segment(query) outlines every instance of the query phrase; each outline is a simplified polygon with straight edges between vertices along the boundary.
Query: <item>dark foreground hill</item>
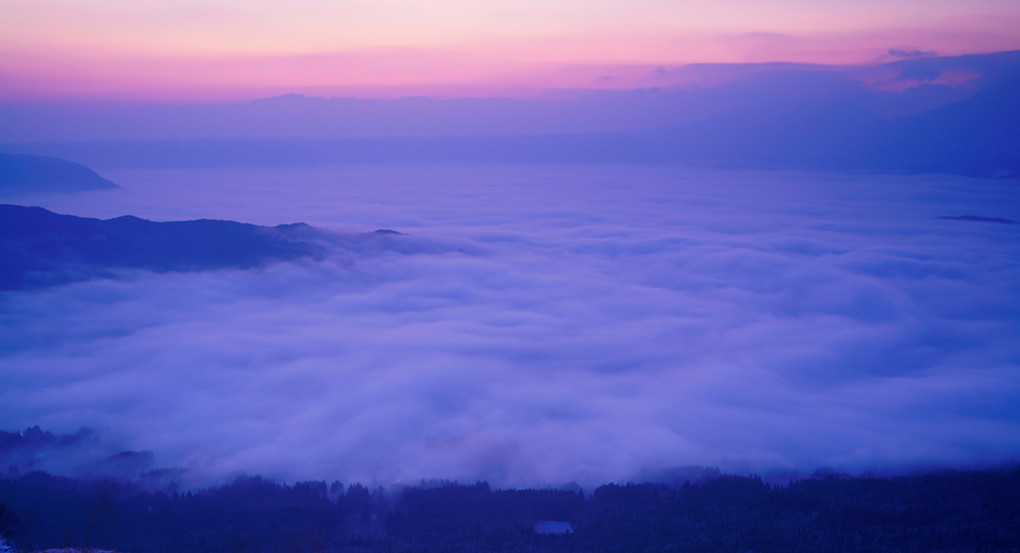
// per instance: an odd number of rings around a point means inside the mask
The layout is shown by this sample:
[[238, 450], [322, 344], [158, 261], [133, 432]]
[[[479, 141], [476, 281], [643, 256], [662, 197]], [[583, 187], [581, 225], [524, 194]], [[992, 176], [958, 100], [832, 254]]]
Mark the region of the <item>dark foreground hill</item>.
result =
[[38, 207], [0, 205], [0, 256], [4, 261], [0, 268], [0, 290], [32, 288], [114, 275], [118, 271], [137, 269], [165, 272], [222, 269], [246, 269], [276, 261], [323, 255], [325, 249], [319, 242], [324, 234], [306, 225], [301, 224], [267, 227], [222, 220], [202, 220], [171, 222], [154, 222], [130, 216], [104, 220], [57, 214]]
[[88, 167], [67, 160], [43, 156], [0, 153], [0, 192], [67, 192], [117, 188], [116, 184], [102, 177]]
[[306, 482], [286, 487], [257, 477], [243, 477], [228, 485], [195, 492], [147, 491], [138, 485], [108, 481], [75, 481], [37, 473], [0, 479], [0, 533], [25, 552], [67, 546], [147, 553], [260, 552], [550, 552], [898, 552], [1015, 552], [1020, 550], [1020, 466], [993, 470], [940, 472], [888, 478], [829, 475], [810, 478], [780, 487], [770, 486], [757, 477], [720, 476], [692, 483], [605, 485], [586, 495], [578, 490], [493, 490], [483, 483], [468, 486], [451, 484], [372, 491], [363, 486]]

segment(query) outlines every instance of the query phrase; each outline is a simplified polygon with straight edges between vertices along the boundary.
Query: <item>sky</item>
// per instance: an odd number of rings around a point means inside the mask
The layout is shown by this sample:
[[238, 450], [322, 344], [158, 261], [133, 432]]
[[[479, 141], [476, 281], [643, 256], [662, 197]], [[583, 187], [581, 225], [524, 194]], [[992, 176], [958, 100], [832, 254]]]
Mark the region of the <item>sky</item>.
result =
[[866, 63], [891, 59], [905, 52], [933, 52], [950, 55], [1020, 49], [1020, 5], [1010, 0], [785, 1], [725, 0], [710, 3], [667, 0], [502, 0], [476, 1], [350, 0], [342, 2], [322, 0], [0, 0], [0, 100], [78, 99], [150, 102], [248, 99], [284, 93], [386, 97], [426, 94], [443, 96], [518, 95], [559, 88], [627, 88], [646, 84], [634, 76], [658, 67], [698, 63], [734, 63], [780, 61], [833, 64]]
[[[120, 189], [19, 198], [61, 213], [108, 218], [128, 213], [155, 220], [221, 218], [270, 225], [302, 221], [351, 238], [383, 227], [406, 233], [387, 242], [336, 248], [322, 260], [300, 260], [257, 269], [184, 273], [127, 272], [116, 278], [0, 294], [0, 419], [9, 431], [36, 425], [60, 434], [93, 427], [110, 454], [127, 449], [152, 451], [154, 467], [183, 467], [182, 485], [204, 486], [246, 473], [289, 481], [311, 479], [390, 484], [438, 478], [500, 486], [598, 485], [686, 465], [709, 465], [736, 472], [910, 470], [919, 466], [976, 466], [1020, 460], [1020, 422], [1017, 323], [1020, 318], [1020, 224], [944, 219], [965, 215], [1020, 220], [1015, 181], [956, 177], [720, 171], [625, 165], [454, 165], [450, 164], [262, 169], [108, 171]], [[36, 466], [72, 475], [86, 462], [54, 454]]]

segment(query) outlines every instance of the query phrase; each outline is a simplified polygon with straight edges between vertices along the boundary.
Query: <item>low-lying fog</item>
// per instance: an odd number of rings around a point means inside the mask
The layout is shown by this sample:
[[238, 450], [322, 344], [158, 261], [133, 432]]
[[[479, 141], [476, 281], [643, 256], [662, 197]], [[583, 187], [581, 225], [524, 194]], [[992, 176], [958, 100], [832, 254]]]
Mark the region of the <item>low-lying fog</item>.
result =
[[145, 274], [0, 295], [0, 421], [8, 431], [36, 425], [59, 433], [92, 426], [117, 449], [153, 450], [159, 466], [180, 466], [196, 485], [244, 472], [279, 478], [412, 483], [424, 478], [484, 479], [498, 486], [606, 482], [677, 465], [706, 464], [737, 471], [830, 467], [847, 470], [996, 462], [1020, 456], [1020, 225], [938, 218], [965, 215], [1020, 220], [1019, 182], [936, 176], [828, 175], [613, 166], [425, 166], [302, 169], [105, 172], [122, 190], [0, 199], [45, 207], [59, 213], [107, 218], [127, 214], [158, 220], [216, 218], [271, 225], [301, 221], [337, 232], [357, 233], [386, 228], [408, 234], [404, 251], [338, 251], [326, 260], [279, 264], [255, 271]]

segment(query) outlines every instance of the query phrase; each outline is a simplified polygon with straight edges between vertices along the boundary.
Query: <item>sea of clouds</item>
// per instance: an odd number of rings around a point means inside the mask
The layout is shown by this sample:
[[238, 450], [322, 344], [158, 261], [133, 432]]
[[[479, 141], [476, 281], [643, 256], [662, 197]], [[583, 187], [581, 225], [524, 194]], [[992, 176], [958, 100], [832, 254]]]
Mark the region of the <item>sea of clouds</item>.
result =
[[282, 263], [251, 271], [149, 274], [0, 294], [0, 420], [8, 431], [35, 425], [58, 433], [91, 426], [121, 449], [152, 450], [161, 466], [181, 466], [196, 486], [245, 472], [289, 480], [315, 478], [385, 484], [443, 478], [510, 486], [617, 481], [673, 466], [703, 464], [736, 471], [893, 469], [920, 465], [983, 464], [1020, 458], [1020, 225], [938, 218], [965, 214], [1020, 220], [1020, 183], [939, 176], [830, 175], [615, 166], [426, 165], [269, 170], [124, 171], [106, 173], [122, 190], [0, 200], [42, 206], [61, 213], [105, 218], [128, 214], [156, 220], [216, 218], [271, 225], [301, 221], [341, 234], [387, 228], [406, 233], [403, 248], [340, 248], [325, 260]]

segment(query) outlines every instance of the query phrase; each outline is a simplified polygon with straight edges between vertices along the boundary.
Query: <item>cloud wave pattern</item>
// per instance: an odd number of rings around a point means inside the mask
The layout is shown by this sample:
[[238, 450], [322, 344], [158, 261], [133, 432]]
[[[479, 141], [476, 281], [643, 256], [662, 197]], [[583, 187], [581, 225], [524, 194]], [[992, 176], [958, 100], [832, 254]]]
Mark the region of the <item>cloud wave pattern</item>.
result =
[[1020, 457], [1020, 233], [1015, 226], [938, 218], [967, 214], [1018, 220], [1017, 182], [958, 178], [717, 171], [615, 166], [428, 166], [110, 173], [122, 190], [37, 198], [47, 210], [108, 218], [126, 213], [155, 220], [211, 217], [271, 225], [301, 221], [344, 233], [390, 228], [409, 234], [407, 247], [357, 251], [252, 270], [181, 274], [125, 273], [124, 277], [0, 295], [0, 420], [13, 429], [36, 425], [66, 433], [90, 425], [130, 448], [154, 451], [161, 463], [184, 467], [195, 484], [246, 472], [287, 479], [328, 478], [377, 483], [415, 482], [422, 478], [483, 479], [502, 486], [568, 482], [595, 484], [678, 465], [709, 464], [732, 470], [840, 468], [850, 470], [1004, 461]]

